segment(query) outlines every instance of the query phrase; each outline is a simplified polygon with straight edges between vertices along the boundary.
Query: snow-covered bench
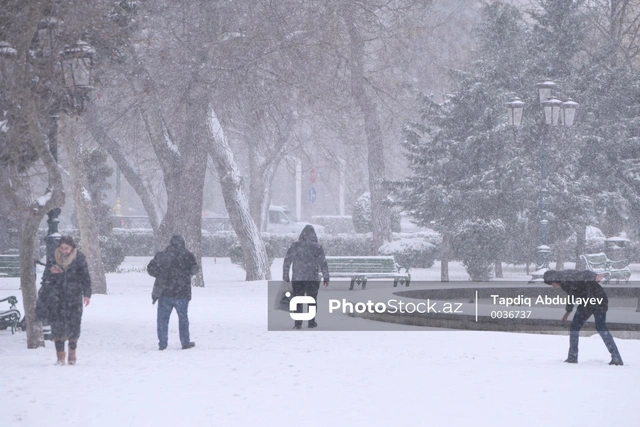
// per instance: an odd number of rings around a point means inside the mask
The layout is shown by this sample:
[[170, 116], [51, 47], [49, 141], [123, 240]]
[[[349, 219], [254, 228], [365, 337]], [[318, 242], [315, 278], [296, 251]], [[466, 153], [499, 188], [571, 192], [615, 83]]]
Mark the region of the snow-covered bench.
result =
[[[353, 290], [355, 284], [361, 285], [364, 290], [366, 287], [367, 279], [384, 278], [390, 278], [394, 279], [394, 287], [398, 287], [398, 283], [403, 284], [408, 287], [411, 279], [409, 269], [397, 265], [393, 256], [330, 256], [326, 258], [329, 270], [330, 278], [335, 278], [346, 277], [351, 279], [349, 290]], [[405, 269], [405, 273], [399, 272], [403, 268]]]
[[584, 262], [587, 269], [594, 272], [604, 275], [604, 282], [602, 283], [608, 284], [612, 279], [616, 279], [616, 284], [620, 284], [623, 279], [625, 284], [628, 283], [631, 273], [628, 267], [628, 260], [623, 260], [615, 261], [608, 259], [605, 253], [597, 253], [595, 254], [589, 254], [581, 255], [580, 257]]

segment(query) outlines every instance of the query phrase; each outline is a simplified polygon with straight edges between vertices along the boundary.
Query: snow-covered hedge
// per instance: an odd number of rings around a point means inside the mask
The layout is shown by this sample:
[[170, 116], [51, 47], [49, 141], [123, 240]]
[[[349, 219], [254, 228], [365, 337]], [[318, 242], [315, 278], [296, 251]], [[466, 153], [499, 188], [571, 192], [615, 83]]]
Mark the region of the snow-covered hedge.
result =
[[112, 231], [112, 236], [120, 242], [124, 249], [126, 256], [153, 256], [156, 251], [155, 241], [152, 229], [130, 229], [114, 228]]
[[[245, 270], [244, 261], [244, 257], [242, 248], [239, 242], [232, 245], [230, 249], [230, 261]], [[265, 250], [267, 255], [267, 260], [269, 267], [271, 266], [275, 257], [273, 248], [269, 241], [264, 241]]]
[[429, 268], [433, 266], [436, 254], [436, 246], [423, 238], [406, 238], [387, 243], [381, 246], [378, 251], [380, 255], [390, 255], [394, 256], [396, 263], [404, 267], [415, 268]]
[[[327, 256], [366, 256], [379, 255], [373, 244], [372, 233], [360, 234], [343, 234], [325, 234], [319, 236], [319, 242], [323, 247]], [[123, 247], [127, 256], [153, 256], [156, 250], [153, 232], [149, 229], [114, 229], [113, 236]], [[230, 257], [232, 247], [238, 243], [235, 233], [231, 231], [222, 231], [213, 233], [204, 232], [202, 236], [202, 255], [206, 257]], [[262, 233], [262, 238], [274, 257], [284, 257], [291, 244], [298, 239], [299, 235], [291, 233], [286, 234]], [[418, 238], [430, 243], [436, 247], [439, 243], [439, 236], [435, 235], [397, 233], [393, 233], [394, 239], [407, 239]]]
[[353, 225], [353, 221], [351, 216], [327, 215], [323, 216], [312, 216], [312, 223], [322, 225], [325, 227], [325, 233], [330, 234], [351, 233], [355, 232]]
[[239, 242], [234, 231], [219, 231], [214, 233], [203, 233], [202, 238], [202, 255], [206, 257], [229, 257], [231, 254], [231, 248]]

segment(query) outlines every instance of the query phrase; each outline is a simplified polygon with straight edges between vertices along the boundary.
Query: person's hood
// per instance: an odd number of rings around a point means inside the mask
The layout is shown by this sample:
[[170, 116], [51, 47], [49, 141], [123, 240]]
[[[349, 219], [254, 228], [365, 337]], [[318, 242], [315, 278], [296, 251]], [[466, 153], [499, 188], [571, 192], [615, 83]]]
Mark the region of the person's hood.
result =
[[184, 248], [187, 246], [183, 237], [179, 235], [174, 235], [170, 240], [170, 244], [171, 246], [175, 246], [180, 248]]
[[302, 231], [299, 238], [299, 241], [302, 241], [310, 243], [318, 243], [318, 239], [314, 228], [312, 225], [306, 225]]

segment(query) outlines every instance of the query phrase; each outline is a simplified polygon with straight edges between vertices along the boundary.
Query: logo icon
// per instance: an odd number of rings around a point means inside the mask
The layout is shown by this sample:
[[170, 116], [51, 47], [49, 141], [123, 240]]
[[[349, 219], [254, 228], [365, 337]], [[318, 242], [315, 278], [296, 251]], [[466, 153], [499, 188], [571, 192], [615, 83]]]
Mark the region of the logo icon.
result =
[[[316, 315], [316, 301], [313, 297], [309, 296], [296, 296], [290, 299], [289, 306], [290, 316], [293, 320], [298, 321], [306, 321], [314, 319]], [[308, 304], [308, 312], [297, 312], [299, 306], [303, 306], [304, 304]], [[291, 293], [286, 291], [285, 295], [287, 298], [291, 297]]]

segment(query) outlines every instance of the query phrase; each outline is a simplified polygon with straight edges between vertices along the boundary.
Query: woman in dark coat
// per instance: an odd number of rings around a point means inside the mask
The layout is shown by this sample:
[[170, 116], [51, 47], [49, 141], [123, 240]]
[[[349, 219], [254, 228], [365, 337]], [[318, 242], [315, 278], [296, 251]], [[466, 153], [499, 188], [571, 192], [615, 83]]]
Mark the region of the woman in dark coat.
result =
[[42, 304], [46, 306], [46, 315], [39, 317], [44, 317], [51, 323], [51, 331], [55, 345], [58, 365], [65, 365], [65, 341], [69, 341], [68, 363], [72, 365], [76, 363], [76, 354], [77, 342], [80, 336], [83, 307], [89, 305], [92, 292], [91, 287], [91, 281], [85, 256], [77, 248], [72, 238], [68, 236], [62, 236], [58, 242], [55, 251], [55, 261], [52, 265], [48, 265], [43, 275], [41, 292]]

